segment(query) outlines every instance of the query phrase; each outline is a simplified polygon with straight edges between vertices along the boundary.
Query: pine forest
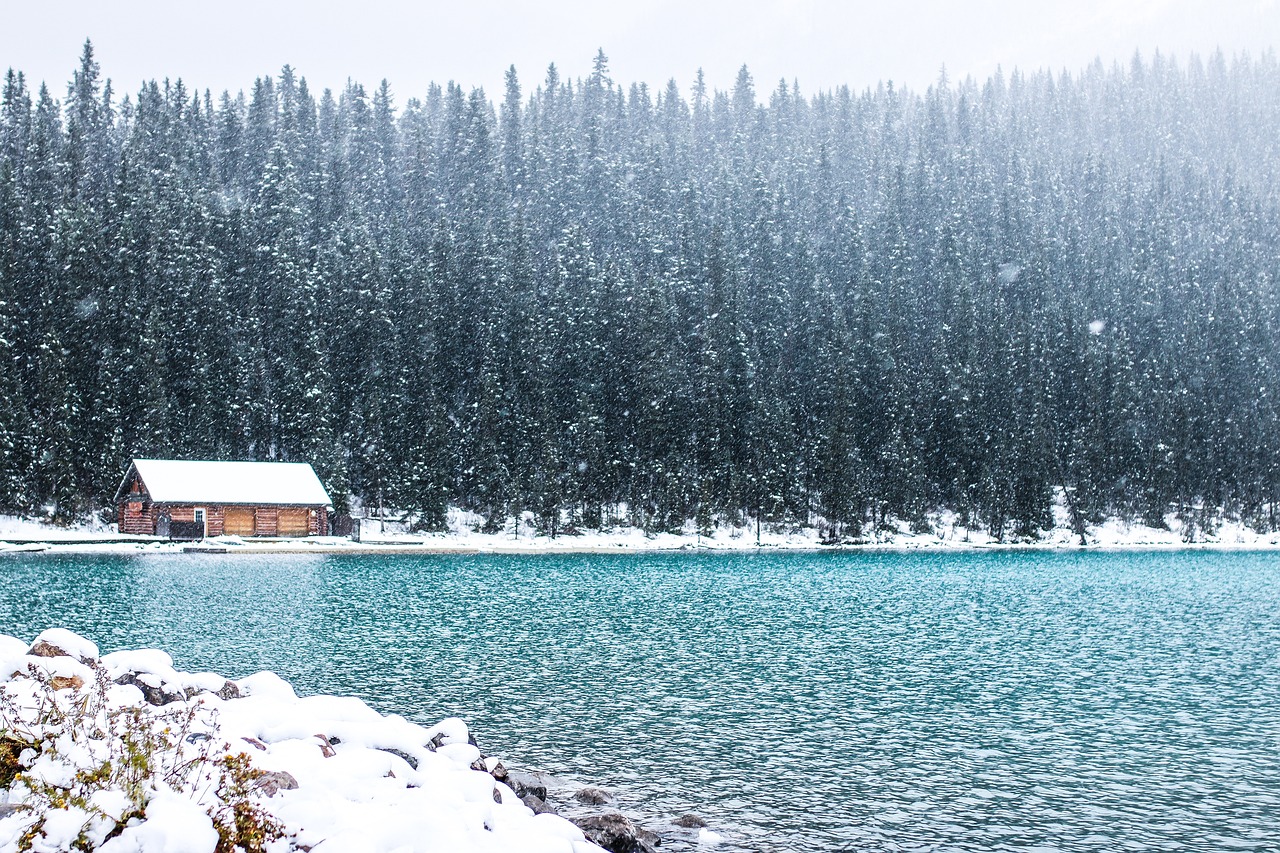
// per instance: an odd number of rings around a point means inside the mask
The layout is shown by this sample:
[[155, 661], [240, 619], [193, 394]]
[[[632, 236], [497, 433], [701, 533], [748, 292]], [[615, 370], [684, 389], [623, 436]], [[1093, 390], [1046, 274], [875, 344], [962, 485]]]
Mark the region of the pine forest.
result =
[[314, 92], [290, 66], [238, 93], [210, 93], [170, 80], [119, 93], [86, 47], [66, 89], [35, 85], [14, 69], [4, 79], [0, 119], [0, 511], [77, 515], [107, 507], [130, 457], [311, 461], [343, 512], [361, 504], [393, 507], [438, 530], [452, 505], [481, 514], [493, 527], [528, 511], [547, 534], [626, 523], [654, 531], [721, 522], [821, 526], [830, 539], [858, 537], [896, 519], [923, 526], [942, 509], [1001, 538], [1034, 537], [1064, 505], [1074, 527], [1115, 516], [1160, 524], [1168, 512], [1205, 526], [1224, 514], [1274, 531], [1280, 495], [1280, 71], [1275, 56], [1136, 56], [1127, 64], [938, 81], [921, 93], [892, 85], [807, 93], [795, 81], [759, 82], [743, 67], [730, 91], [711, 91], [701, 77], [657, 87], [613, 80], [603, 50], [586, 79], [563, 79], [554, 65], [529, 79], [510, 68], [501, 94], [444, 85], [409, 96], [388, 83]]

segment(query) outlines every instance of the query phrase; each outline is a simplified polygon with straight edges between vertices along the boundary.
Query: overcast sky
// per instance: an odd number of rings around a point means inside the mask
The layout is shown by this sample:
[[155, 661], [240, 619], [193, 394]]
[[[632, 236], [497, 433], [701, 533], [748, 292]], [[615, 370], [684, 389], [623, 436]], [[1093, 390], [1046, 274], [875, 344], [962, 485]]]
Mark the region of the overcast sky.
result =
[[32, 81], [47, 81], [56, 97], [62, 97], [86, 36], [93, 41], [104, 74], [114, 80], [117, 92], [134, 91], [144, 79], [180, 78], [196, 89], [249, 89], [254, 78], [293, 64], [315, 90], [341, 87], [348, 76], [371, 87], [386, 77], [399, 103], [424, 93], [429, 82], [453, 81], [500, 95], [503, 70], [514, 63], [527, 93], [543, 79], [548, 63], [555, 62], [565, 77], [585, 76], [598, 47], [606, 50], [614, 80], [661, 86], [674, 77], [685, 91], [700, 66], [713, 88], [729, 88], [740, 65], [747, 63], [763, 95], [782, 78], [797, 80], [806, 94], [846, 83], [858, 90], [888, 79], [921, 90], [935, 80], [944, 64], [952, 79], [986, 78], [996, 67], [1077, 71], [1098, 55], [1108, 63], [1159, 50], [1167, 54], [1260, 52], [1280, 45], [1280, 0], [969, 0], [880, 0], [876, 2], [825, 0], [541, 0], [537, 2], [388, 2], [384, 0], [222, 0], [196, 3], [179, 0], [26, 0], [6, 7], [0, 37], [0, 66], [24, 71]]

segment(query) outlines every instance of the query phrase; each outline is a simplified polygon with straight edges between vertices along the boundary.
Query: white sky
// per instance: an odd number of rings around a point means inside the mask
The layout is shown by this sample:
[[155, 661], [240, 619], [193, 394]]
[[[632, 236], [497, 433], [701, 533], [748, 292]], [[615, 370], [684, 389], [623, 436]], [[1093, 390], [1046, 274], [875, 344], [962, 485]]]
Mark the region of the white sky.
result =
[[191, 89], [249, 90], [255, 76], [276, 75], [286, 62], [306, 77], [313, 91], [341, 87], [348, 76], [371, 87], [387, 77], [399, 103], [424, 93], [430, 81], [484, 86], [491, 97], [501, 97], [502, 72], [514, 62], [526, 94], [543, 79], [547, 63], [555, 61], [564, 77], [585, 76], [598, 47], [604, 47], [616, 82], [644, 81], [657, 88], [673, 76], [685, 91], [701, 66], [712, 88], [728, 89], [740, 65], [747, 64], [763, 97], [783, 78], [798, 80], [805, 94], [847, 83], [858, 90], [886, 79], [921, 90], [934, 81], [944, 63], [952, 80], [989, 75], [996, 67], [1077, 71], [1094, 59], [1127, 61], [1135, 51], [1206, 55], [1219, 47], [1228, 55], [1280, 47], [1280, 0], [971, 0], [965, 4], [943, 0], [629, 0], [573, 0], [436, 2], [405, 0], [223, 0], [196, 3], [183, 0], [13, 0], [6, 2], [0, 34], [0, 66], [24, 71], [32, 81], [47, 80], [55, 97], [62, 97], [86, 37], [92, 39], [104, 74], [114, 80], [117, 92], [133, 92], [144, 79], [182, 78]]

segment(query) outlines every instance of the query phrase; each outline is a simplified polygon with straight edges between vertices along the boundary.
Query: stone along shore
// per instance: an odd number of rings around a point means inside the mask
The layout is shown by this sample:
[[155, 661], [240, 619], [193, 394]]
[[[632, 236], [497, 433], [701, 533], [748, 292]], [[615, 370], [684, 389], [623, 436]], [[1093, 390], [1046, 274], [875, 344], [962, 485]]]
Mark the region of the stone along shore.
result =
[[[168, 654], [155, 649], [100, 654], [94, 643], [64, 629], [50, 629], [30, 643], [0, 635], [0, 853], [72, 849], [122, 853], [286, 853], [290, 851], [373, 853], [500, 851], [539, 853], [652, 853], [663, 839], [610, 807], [613, 797], [599, 787], [576, 788], [546, 774], [516, 770], [482, 752], [464, 721], [452, 717], [426, 728], [396, 715], [382, 715], [354, 697], [298, 696], [290, 685], [269, 671], [233, 681], [215, 674], [179, 672]], [[722, 840], [695, 815], [663, 822], [669, 848], [704, 846]]]

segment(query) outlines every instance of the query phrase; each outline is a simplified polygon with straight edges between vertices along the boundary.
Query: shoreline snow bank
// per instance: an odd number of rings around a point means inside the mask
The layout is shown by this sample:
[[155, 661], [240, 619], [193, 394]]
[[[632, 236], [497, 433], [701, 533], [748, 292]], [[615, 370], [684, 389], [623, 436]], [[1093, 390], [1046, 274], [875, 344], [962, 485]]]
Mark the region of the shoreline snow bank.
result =
[[648, 533], [632, 526], [578, 531], [553, 538], [535, 534], [529, 519], [509, 519], [501, 533], [482, 533], [483, 517], [455, 508], [449, 511], [446, 533], [411, 533], [405, 524], [387, 521], [385, 532], [364, 534], [359, 545], [409, 546], [417, 544], [491, 552], [588, 551], [678, 551], [683, 550], [738, 551], [765, 548], [784, 550], [897, 549], [947, 549], [952, 550], [1009, 548], [1071, 549], [1140, 548], [1280, 548], [1280, 531], [1260, 532], [1237, 520], [1217, 518], [1210, 529], [1188, 526], [1172, 512], [1165, 517], [1163, 528], [1113, 518], [1086, 528], [1084, 544], [1070, 525], [1069, 513], [1061, 503], [1054, 506], [1054, 526], [1034, 540], [1007, 538], [1002, 541], [983, 530], [963, 527], [954, 512], [942, 511], [931, 514], [923, 533], [906, 521], [894, 520], [858, 538], [834, 543], [822, 540], [824, 524], [763, 526], [718, 524], [707, 534], [699, 533], [691, 522], [679, 532]]
[[675, 551], [745, 551], [760, 548], [787, 550], [891, 549], [895, 550], [1082, 549], [1237, 549], [1267, 550], [1280, 548], [1280, 532], [1259, 532], [1236, 520], [1218, 519], [1209, 529], [1185, 526], [1174, 513], [1166, 517], [1163, 529], [1113, 518], [1086, 529], [1084, 545], [1070, 526], [1064, 508], [1056, 507], [1056, 525], [1034, 541], [998, 540], [984, 531], [961, 527], [953, 513], [940, 512], [930, 518], [927, 532], [914, 531], [906, 522], [894, 522], [857, 540], [833, 544], [822, 541], [818, 526], [761, 527], [758, 544], [756, 528], [721, 524], [704, 536], [691, 526], [678, 533], [650, 533], [631, 527], [578, 531], [553, 538], [536, 534], [528, 523], [509, 520], [502, 533], [484, 533], [482, 517], [457, 509], [449, 511], [447, 530], [441, 533], [414, 533], [402, 522], [375, 523], [379, 529], [366, 530], [359, 542], [343, 537], [308, 537], [304, 539], [256, 540], [222, 536], [198, 543], [158, 541], [150, 538], [106, 535], [101, 528], [66, 529], [10, 516], [0, 516], [0, 552], [99, 553], [172, 553], [190, 549], [230, 553], [615, 553]]
[[96, 645], [68, 631], [53, 628], [30, 643], [0, 635], [0, 851], [89, 849], [112, 853], [207, 853], [235, 847], [266, 853], [322, 849], [355, 853], [526, 851], [533, 853], [601, 853], [575, 824], [551, 812], [535, 814], [509, 786], [487, 771], [464, 721], [451, 717], [427, 729], [395, 715], [383, 716], [355, 697], [299, 696], [279, 677], [266, 671], [233, 682], [211, 673], [183, 673], [162, 650], [118, 652], [99, 657]]

